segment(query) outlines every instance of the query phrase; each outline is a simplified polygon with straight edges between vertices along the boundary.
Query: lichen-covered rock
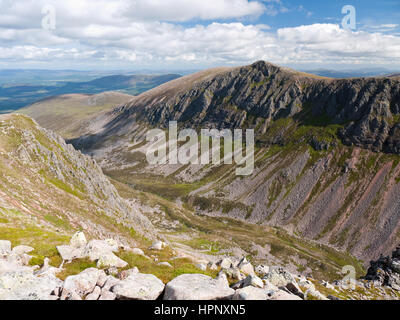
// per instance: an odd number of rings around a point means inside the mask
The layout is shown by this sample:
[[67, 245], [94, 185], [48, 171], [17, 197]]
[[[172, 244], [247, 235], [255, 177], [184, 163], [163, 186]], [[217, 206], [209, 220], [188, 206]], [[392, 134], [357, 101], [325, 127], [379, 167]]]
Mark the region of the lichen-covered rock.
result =
[[121, 259], [111, 252], [107, 252], [109, 253], [102, 254], [98, 260], [97, 265], [98, 268], [108, 268], [112, 267], [119, 268], [125, 268], [128, 264], [127, 262]]
[[249, 286], [244, 288], [236, 290], [236, 291], [232, 299], [233, 300], [268, 300], [269, 298], [268, 293], [266, 290], [258, 288], [251, 286]]
[[86, 238], [83, 232], [76, 232], [72, 237], [70, 241], [70, 246], [74, 247], [75, 248], [81, 248], [85, 246], [86, 246], [87, 242]]
[[209, 276], [198, 274], [186, 274], [179, 276], [168, 283], [165, 288], [164, 300], [224, 300], [231, 299], [235, 292], [234, 290], [229, 287], [225, 278], [213, 279]]
[[52, 293], [58, 288], [62, 286], [62, 281], [51, 275], [36, 276], [28, 272], [17, 272], [11, 272], [0, 275], [0, 300], [51, 300]]
[[11, 251], [11, 242], [7, 240], [0, 240], [0, 256], [9, 254]]
[[149, 274], [142, 274], [138, 273], [136, 274], [132, 274], [127, 278], [118, 282], [117, 284], [112, 287], [112, 292], [116, 295], [117, 299], [132, 300], [156, 300], [160, 296], [163, 291], [165, 286], [162, 281], [153, 275]]
[[83, 271], [77, 275], [67, 277], [64, 282], [63, 287], [62, 293], [62, 297], [66, 297], [68, 294], [75, 293], [82, 298], [87, 295], [93, 292], [96, 286], [97, 282], [101, 275], [104, 271], [94, 268], [90, 268]]

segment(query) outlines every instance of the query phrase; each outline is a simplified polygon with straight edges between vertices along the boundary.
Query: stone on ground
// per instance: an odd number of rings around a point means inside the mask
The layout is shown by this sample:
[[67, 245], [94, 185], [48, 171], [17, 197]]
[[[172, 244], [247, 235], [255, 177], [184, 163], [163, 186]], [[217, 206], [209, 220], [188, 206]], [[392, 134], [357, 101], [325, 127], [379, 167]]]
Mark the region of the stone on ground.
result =
[[155, 276], [151, 274], [142, 274], [138, 273], [131, 275], [127, 278], [118, 282], [115, 286], [112, 287], [112, 292], [115, 293], [118, 299], [131, 300], [156, 300], [160, 296], [164, 289], [164, 285], [162, 281]]
[[235, 292], [233, 289], [229, 288], [226, 278], [221, 277], [216, 279], [213, 279], [209, 276], [198, 274], [186, 274], [179, 276], [168, 283], [165, 288], [164, 300], [226, 300], [231, 299]]

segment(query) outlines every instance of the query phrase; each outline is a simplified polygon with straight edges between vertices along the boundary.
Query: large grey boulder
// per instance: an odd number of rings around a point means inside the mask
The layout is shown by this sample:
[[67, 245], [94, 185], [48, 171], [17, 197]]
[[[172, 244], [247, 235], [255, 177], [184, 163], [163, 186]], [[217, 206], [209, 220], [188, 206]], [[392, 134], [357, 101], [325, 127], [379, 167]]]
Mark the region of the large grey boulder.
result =
[[7, 240], [0, 240], [0, 257], [4, 255], [8, 255], [11, 251], [11, 242]]
[[241, 273], [245, 274], [246, 275], [255, 275], [255, 273], [253, 265], [245, 258], [244, 258], [239, 262], [238, 266], [237, 266]]
[[21, 245], [17, 246], [12, 249], [12, 254], [18, 255], [22, 255], [27, 254], [35, 250], [35, 249], [29, 246]]
[[86, 238], [83, 232], [76, 232], [72, 237], [70, 241], [70, 246], [74, 247], [75, 248], [82, 248], [86, 246], [87, 242]]
[[232, 299], [235, 300], [268, 300], [269, 298], [268, 293], [265, 289], [258, 288], [251, 286], [249, 286], [244, 288], [236, 290], [236, 291]]
[[208, 276], [200, 274], [185, 274], [180, 276], [179, 276], [168, 283], [165, 288], [164, 300], [224, 300], [231, 299], [235, 292], [231, 287], [230, 289], [225, 275], [215, 279]]
[[63, 286], [62, 295], [62, 299], [67, 297], [74, 293], [78, 295], [82, 298], [87, 295], [93, 292], [96, 286], [98, 280], [101, 276], [104, 271], [94, 268], [90, 268], [83, 271], [77, 275], [67, 277], [64, 282]]
[[56, 248], [62, 259], [66, 261], [71, 261], [77, 259], [83, 258], [84, 256], [83, 252], [84, 248], [78, 248], [68, 245], [59, 245], [61, 246], [57, 246]]
[[97, 267], [100, 268], [125, 268], [128, 264], [128, 263], [118, 257], [112, 252], [108, 252], [101, 255], [97, 263]]
[[298, 296], [287, 292], [283, 290], [278, 290], [268, 299], [271, 300], [303, 300]]
[[83, 251], [83, 256], [88, 258], [92, 261], [95, 261], [101, 258], [101, 256], [118, 251], [118, 247], [119, 246], [114, 243], [110, 243], [110, 241], [104, 240], [91, 240], [85, 247]]
[[302, 298], [304, 297], [303, 293], [297, 283], [293, 275], [291, 274], [287, 271], [280, 267], [275, 267], [270, 269], [270, 272], [262, 279], [280, 288], [284, 288], [288, 290], [292, 293]]
[[136, 274], [132, 274], [127, 278], [118, 282], [115, 286], [113, 286], [111, 291], [116, 295], [117, 299], [130, 300], [156, 300], [160, 296], [163, 291], [165, 286], [162, 281], [155, 276], [150, 274], [142, 274], [138, 273]]
[[6, 273], [0, 276], [0, 300], [53, 300], [52, 293], [62, 286], [62, 281], [51, 275], [46, 275], [39, 277], [27, 272], [22, 272], [19, 271], [13, 272]]

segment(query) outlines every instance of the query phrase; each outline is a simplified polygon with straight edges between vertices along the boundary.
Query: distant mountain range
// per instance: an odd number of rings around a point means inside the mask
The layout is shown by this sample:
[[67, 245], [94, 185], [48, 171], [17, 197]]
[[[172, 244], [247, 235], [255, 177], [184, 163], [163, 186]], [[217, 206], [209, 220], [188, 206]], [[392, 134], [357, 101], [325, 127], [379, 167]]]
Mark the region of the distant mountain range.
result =
[[[0, 72], [0, 79], [9, 73], [10, 79], [9, 83], [0, 85], [0, 113], [4, 113], [12, 111], [28, 105], [45, 98], [66, 94], [78, 93], [87, 94], [96, 94], [108, 91], [119, 91], [125, 94], [136, 95], [169, 81], [181, 77], [177, 74], [155, 75], [110, 75], [85, 81], [66, 81], [62, 79], [70, 79], [74, 77], [77, 79], [83, 79], [94, 75], [77, 72], [62, 71], [64, 72], [55, 72], [41, 75], [40, 71], [31, 72], [26, 70], [27, 78], [24, 80], [29, 84], [20, 84], [16, 83], [22, 76], [21, 71], [15, 72], [9, 70]], [[30, 74], [34, 79], [30, 78]]]

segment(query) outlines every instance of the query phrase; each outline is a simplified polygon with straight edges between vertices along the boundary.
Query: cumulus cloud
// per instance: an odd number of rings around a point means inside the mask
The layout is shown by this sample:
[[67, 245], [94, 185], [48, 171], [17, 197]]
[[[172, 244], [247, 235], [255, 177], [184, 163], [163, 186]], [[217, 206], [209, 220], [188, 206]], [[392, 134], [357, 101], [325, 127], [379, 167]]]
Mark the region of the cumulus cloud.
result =
[[[46, 61], [60, 65], [72, 62], [94, 66], [103, 64], [119, 66], [188, 66], [199, 67], [225, 64], [243, 64], [262, 59], [284, 64], [338, 63], [345, 64], [379, 63], [399, 65], [400, 49], [400, 37], [375, 31], [348, 31], [335, 24], [316, 24], [273, 30], [265, 24], [247, 24], [243, 22], [232, 22], [231, 19], [264, 14], [273, 14], [269, 6], [285, 11], [284, 7], [280, 0], [249, 1], [245, 0], [140, 0], [133, 1], [123, 0], [74, 0], [53, 2], [56, 9], [56, 30], [47, 30], [41, 29], [42, 6], [52, 2], [43, 0], [30, 0], [20, 1], [0, 0], [0, 62]], [[181, 23], [188, 20], [192, 23]]]

